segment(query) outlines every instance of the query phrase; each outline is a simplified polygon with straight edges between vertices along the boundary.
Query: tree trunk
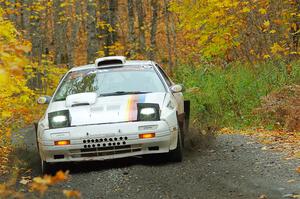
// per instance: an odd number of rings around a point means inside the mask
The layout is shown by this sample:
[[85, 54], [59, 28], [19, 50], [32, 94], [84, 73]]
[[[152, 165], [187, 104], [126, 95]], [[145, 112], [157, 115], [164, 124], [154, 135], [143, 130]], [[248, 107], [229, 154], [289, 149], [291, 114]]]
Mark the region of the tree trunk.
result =
[[65, 8], [61, 5], [63, 2], [63, 0], [53, 0], [54, 16], [54, 33], [53, 37], [55, 50], [55, 63], [58, 64], [64, 64], [68, 63], [67, 48], [66, 50], [67, 37], [66, 32], [67, 34], [67, 25], [66, 18], [65, 14], [66, 14]]
[[98, 45], [97, 31], [96, 24], [96, 4], [95, 0], [89, 0], [87, 4], [87, 15], [88, 13], [87, 20], [87, 59], [88, 63], [93, 63], [96, 57], [97, 57]]
[[177, 36], [176, 29], [175, 18], [173, 14], [171, 17], [171, 29], [173, 41], [173, 47], [174, 57], [173, 55], [175, 62], [174, 60], [175, 64], [175, 68], [178, 64], [177, 53]]
[[139, 35], [139, 51], [144, 54], [145, 52], [146, 47], [145, 34], [145, 13], [144, 9], [143, 0], [136, 0], [136, 5], [138, 21]]
[[[291, 31], [290, 30], [292, 37], [292, 51], [294, 52], [298, 52], [299, 45], [300, 31], [300, 21], [298, 15], [294, 16], [292, 20], [292, 24]], [[295, 0], [295, 13], [300, 13], [300, 0]]]
[[9, 2], [7, 9], [9, 9], [10, 12], [12, 12], [8, 15], [8, 19], [16, 24], [17, 20], [17, 17], [15, 13], [13, 12], [17, 12], [16, 4], [16, 0], [8, 0], [8, 4]]
[[118, 0], [110, 0], [109, 3], [109, 23], [112, 29], [109, 31], [109, 35], [110, 45], [113, 45], [117, 40], [117, 22], [118, 18], [117, 14], [118, 8]]
[[154, 60], [155, 59], [156, 45], [156, 38], [157, 26], [158, 8], [158, 0], [151, 0], [152, 18], [151, 24], [150, 39], [150, 45], [149, 58], [150, 60]]
[[104, 56], [108, 56], [109, 54], [109, 47], [108, 49], [109, 43], [109, 33], [108, 29], [109, 19], [109, 12], [108, 14], [109, 5], [108, 0], [101, 0], [99, 1], [100, 7], [100, 20], [101, 24], [99, 28], [100, 30], [99, 29], [100, 36], [101, 46], [104, 53]]
[[21, 27], [24, 31], [25, 29], [25, 38], [28, 39], [30, 38], [30, 10], [29, 10], [32, 4], [32, 0], [23, 0], [22, 8], [21, 13]]
[[[77, 43], [77, 39], [80, 27], [80, 23], [81, 7], [81, 0], [75, 0], [75, 21], [74, 19], [71, 25], [71, 32], [69, 40], [67, 47], [68, 53], [68, 67], [70, 68], [74, 67], [75, 59], [74, 55], [75, 53], [75, 44]], [[70, 12], [72, 12], [72, 6], [70, 6]]]
[[[42, 35], [41, 26], [41, 13], [38, 11], [31, 10], [30, 21], [30, 29], [32, 48], [32, 57], [34, 61], [41, 62], [43, 49]], [[37, 6], [38, 2], [33, 2], [33, 6]]]
[[104, 54], [105, 56], [112, 55], [113, 55], [113, 52], [110, 52], [110, 48], [117, 40], [117, 30], [116, 32], [117, 27], [118, 15], [117, 17], [118, 5], [118, 0], [100, 0], [100, 9], [101, 7], [100, 14], [100, 19], [103, 25], [100, 28], [100, 35], [102, 39], [102, 43]]
[[128, 0], [128, 40], [129, 46], [128, 57], [134, 55], [135, 51], [135, 43], [136, 37], [135, 39], [134, 23], [135, 19], [134, 10], [134, 5], [133, 0]]
[[172, 75], [173, 73], [173, 69], [172, 52], [172, 47], [170, 34], [169, 21], [169, 9], [168, 11], [169, 4], [168, 0], [164, 0], [164, 15], [165, 23], [166, 35], [167, 41], [168, 57], [168, 69], [170, 74]]

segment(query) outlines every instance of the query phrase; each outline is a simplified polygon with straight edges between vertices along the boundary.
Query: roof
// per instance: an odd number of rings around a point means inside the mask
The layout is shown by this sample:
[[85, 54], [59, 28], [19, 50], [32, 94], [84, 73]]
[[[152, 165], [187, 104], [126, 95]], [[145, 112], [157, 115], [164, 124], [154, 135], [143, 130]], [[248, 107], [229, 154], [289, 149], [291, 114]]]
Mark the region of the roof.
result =
[[[126, 67], [127, 66], [138, 66], [153, 65], [154, 62], [149, 60], [128, 60], [122, 65]], [[88, 64], [90, 65], [85, 65], [72, 68], [70, 71], [78, 71], [88, 69], [94, 69], [99, 68], [94, 64]]]

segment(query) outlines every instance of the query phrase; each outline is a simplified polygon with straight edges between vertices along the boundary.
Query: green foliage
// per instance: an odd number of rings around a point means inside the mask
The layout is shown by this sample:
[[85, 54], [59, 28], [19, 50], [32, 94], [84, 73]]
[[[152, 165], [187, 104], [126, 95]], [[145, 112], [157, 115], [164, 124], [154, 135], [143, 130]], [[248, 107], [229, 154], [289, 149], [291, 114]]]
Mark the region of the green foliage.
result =
[[300, 83], [300, 67], [298, 62], [292, 64], [293, 69], [291, 73], [287, 70], [286, 64], [279, 62], [269, 62], [254, 66], [237, 63], [229, 65], [226, 69], [217, 67], [207, 66], [203, 66], [199, 68], [195, 67], [183, 66], [179, 67], [176, 72], [176, 81], [182, 83], [186, 86], [186, 98], [191, 100], [192, 108], [191, 106], [193, 123], [197, 125], [202, 129], [207, 130], [223, 127], [229, 127], [240, 128], [252, 125], [259, 125], [261, 119], [258, 115], [253, 113], [253, 109], [259, 106], [261, 98], [269, 93], [286, 85], [293, 83]]

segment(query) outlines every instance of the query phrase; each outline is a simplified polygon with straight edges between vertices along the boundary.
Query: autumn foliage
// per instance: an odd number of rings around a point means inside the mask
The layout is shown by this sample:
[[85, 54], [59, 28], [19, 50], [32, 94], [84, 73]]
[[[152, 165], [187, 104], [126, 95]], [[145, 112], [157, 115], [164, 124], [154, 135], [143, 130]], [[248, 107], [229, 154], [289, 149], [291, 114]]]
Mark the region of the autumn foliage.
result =
[[257, 1], [251, 0], [246, 1], [236, 0], [206, 0], [202, 1], [185, 0], [181, 1], [172, 1], [171, 6], [171, 10], [178, 15], [179, 20], [178, 25], [181, 34], [188, 45], [181, 49], [183, 54], [191, 58], [199, 58], [208, 61], [216, 61], [219, 63], [230, 62], [238, 60], [254, 63], [260, 61], [285, 57], [298, 57], [300, 52], [298, 47], [299, 37], [299, 24], [300, 18], [299, 5], [299, 1], [295, 0], [278, 0], [274, 1], [266, 0], [261, 0]]
[[271, 93], [262, 99], [262, 103], [261, 107], [256, 109], [256, 113], [265, 116], [264, 120], [267, 121], [274, 120], [278, 128], [284, 128], [290, 131], [295, 131], [300, 132], [300, 85], [290, 85], [284, 87], [278, 91]]
[[[11, 150], [9, 149], [10, 143], [10, 139], [13, 131], [30, 124], [38, 119], [43, 110], [35, 105], [38, 91], [28, 87], [29, 81], [36, 76], [37, 73], [40, 69], [38, 64], [30, 60], [27, 53], [31, 52], [31, 43], [23, 38], [21, 34], [15, 28], [14, 24], [10, 20], [5, 19], [3, 10], [0, 8], [0, 155], [1, 153], [0, 162], [1, 166], [0, 171], [4, 172], [3, 169], [8, 161], [7, 156], [7, 152]], [[47, 77], [43, 77], [48, 83], [48, 87], [47, 92], [51, 92], [51, 88], [53, 84], [56, 85], [59, 79], [59, 74], [63, 73], [64, 69], [54, 68], [53, 69], [47, 68], [47, 70], [42, 69], [44, 73], [47, 72]], [[48, 63], [46, 60], [44, 63]]]

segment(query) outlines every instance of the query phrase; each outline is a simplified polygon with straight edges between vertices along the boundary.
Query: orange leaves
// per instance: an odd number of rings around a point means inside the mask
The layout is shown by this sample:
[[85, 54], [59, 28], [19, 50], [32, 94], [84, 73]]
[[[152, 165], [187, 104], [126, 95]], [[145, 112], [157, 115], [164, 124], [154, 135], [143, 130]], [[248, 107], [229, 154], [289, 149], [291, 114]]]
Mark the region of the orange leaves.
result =
[[296, 170], [296, 173], [297, 171], [300, 175], [300, 165]]
[[29, 41], [24, 41], [24, 43], [16, 47], [16, 49], [15, 49], [17, 53], [28, 53], [30, 52], [32, 48], [31, 43], [27, 42]]
[[13, 190], [8, 186], [4, 184], [0, 184], [0, 198], [24, 198], [24, 195], [21, 193], [17, 192]]
[[[54, 185], [68, 180], [69, 178], [69, 173], [68, 171], [64, 172], [62, 171], [58, 171], [55, 176], [52, 176], [46, 175], [43, 177], [37, 177], [33, 178], [33, 182], [30, 185], [30, 190], [33, 191], [39, 192], [42, 195], [48, 190], [49, 186], [53, 186]], [[81, 193], [79, 191], [75, 190], [62, 190], [63, 194], [68, 198], [79, 198], [81, 197]]]
[[43, 177], [37, 177], [33, 178], [33, 181], [30, 186], [30, 190], [32, 191], [36, 191], [40, 193], [42, 196], [48, 189], [48, 187], [61, 182], [68, 180], [69, 176], [68, 172], [58, 171], [55, 176], [52, 176], [46, 175]]
[[81, 193], [79, 191], [73, 190], [63, 190], [63, 194], [68, 198], [81, 198]]
[[58, 171], [55, 176], [51, 178], [51, 184], [55, 184], [60, 182], [68, 180], [69, 176], [69, 172]]

